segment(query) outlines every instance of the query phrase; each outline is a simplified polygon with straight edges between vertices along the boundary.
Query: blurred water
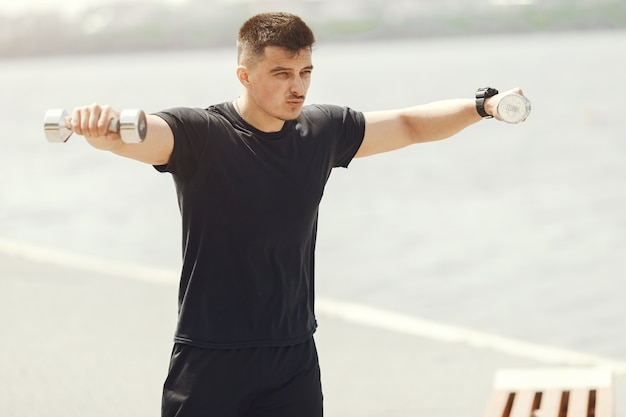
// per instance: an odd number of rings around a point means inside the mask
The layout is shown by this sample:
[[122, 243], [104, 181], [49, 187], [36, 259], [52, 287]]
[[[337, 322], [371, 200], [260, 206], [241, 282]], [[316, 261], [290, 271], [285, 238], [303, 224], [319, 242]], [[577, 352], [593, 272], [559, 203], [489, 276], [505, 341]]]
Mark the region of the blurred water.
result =
[[[318, 293], [536, 342], [626, 359], [626, 308], [623, 299], [626, 270], [626, 163], [626, 120], [623, 115], [626, 93], [625, 32], [576, 33], [419, 40], [362, 44], [319, 45], [314, 53], [315, 75], [308, 101], [348, 105], [361, 111], [401, 107], [443, 98], [471, 96], [477, 87], [492, 85], [503, 89], [521, 85], [533, 102], [533, 113], [526, 124], [513, 126], [486, 120], [446, 142], [423, 145], [354, 162], [348, 170], [336, 170], [330, 182], [322, 205], [318, 249]], [[3, 162], [0, 168], [0, 238], [176, 269], [180, 263], [180, 222], [171, 178], [139, 163], [92, 150], [77, 136], [65, 144], [46, 144], [40, 123], [46, 109], [101, 102], [119, 107], [140, 107], [149, 112], [176, 106], [203, 106], [235, 98], [241, 90], [234, 75], [235, 49], [154, 54], [40, 58], [0, 61], [0, 117], [4, 126], [0, 146]]]

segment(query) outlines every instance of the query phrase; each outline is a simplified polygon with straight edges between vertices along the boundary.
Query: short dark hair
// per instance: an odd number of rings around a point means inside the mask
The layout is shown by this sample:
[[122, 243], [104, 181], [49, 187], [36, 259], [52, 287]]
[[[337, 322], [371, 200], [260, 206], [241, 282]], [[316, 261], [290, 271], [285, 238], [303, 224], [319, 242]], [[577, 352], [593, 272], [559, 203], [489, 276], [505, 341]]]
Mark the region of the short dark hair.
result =
[[277, 47], [296, 54], [303, 49], [312, 49], [315, 39], [313, 32], [301, 18], [293, 14], [278, 12], [280, 13], [264, 13], [255, 15], [246, 21], [239, 30], [237, 47], [238, 57], [238, 63], [244, 65], [254, 65], [257, 58], [263, 55], [266, 47]]

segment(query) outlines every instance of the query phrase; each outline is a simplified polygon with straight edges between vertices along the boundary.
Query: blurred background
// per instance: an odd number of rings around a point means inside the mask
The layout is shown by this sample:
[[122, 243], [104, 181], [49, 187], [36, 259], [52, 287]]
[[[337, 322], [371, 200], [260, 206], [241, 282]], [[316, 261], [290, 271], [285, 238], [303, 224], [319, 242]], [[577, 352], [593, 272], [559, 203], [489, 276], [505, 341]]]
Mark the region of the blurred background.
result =
[[475, 34], [521, 33], [536, 31], [561, 31], [623, 28], [626, 24], [626, 2], [622, 0], [356, 0], [337, 1], [331, 0], [158, 0], [151, 1], [131, 0], [65, 0], [50, 2], [43, 0], [25, 0], [18, 2], [5, 1], [0, 7], [0, 56], [21, 56], [35, 54], [79, 53], [201, 48], [232, 45], [232, 30], [253, 13], [271, 10], [286, 10], [305, 16], [321, 41], [354, 40], [374, 40], [439, 36], [465, 36]]
[[[118, 415], [130, 402], [134, 415], [156, 415], [159, 391], [167, 363], [176, 312], [176, 285], [181, 254], [179, 213], [172, 179], [150, 167], [91, 149], [79, 136], [61, 144], [46, 143], [42, 123], [45, 110], [98, 103], [153, 112], [176, 106], [202, 107], [236, 98], [242, 90], [235, 76], [235, 40], [240, 24], [255, 12], [283, 10], [299, 14], [316, 30], [315, 74], [307, 102], [345, 105], [364, 111], [403, 107], [446, 98], [472, 97], [477, 87], [522, 88], [534, 106], [528, 121], [514, 126], [487, 120], [467, 129], [454, 138], [356, 161], [331, 175], [320, 211], [316, 282], [320, 312], [320, 337], [334, 366], [327, 369], [330, 410], [345, 416], [459, 415], [467, 403], [446, 400], [446, 388], [458, 382], [482, 406], [499, 346], [493, 346], [479, 360], [468, 353], [422, 340], [364, 332], [358, 337], [332, 326], [330, 305], [352, 303], [413, 318], [593, 356], [603, 363], [613, 361], [621, 370], [626, 359], [626, 282], [626, 119], [623, 114], [626, 102], [626, 1], [439, 0], [287, 1], [203, 0], [139, 1], [70, 0], [0, 2], [0, 119], [2, 123], [0, 178], [0, 384], [0, 402], [11, 416], [52, 415], [47, 409], [66, 415]], [[445, 398], [427, 410], [424, 397], [415, 401], [410, 382], [401, 389], [385, 380], [342, 365], [367, 355], [359, 349], [379, 343], [384, 358], [405, 356], [422, 362], [397, 366], [399, 374], [422, 380], [453, 362], [473, 376], [451, 374], [429, 388], [427, 398]], [[384, 384], [374, 392], [402, 392], [404, 407], [354, 390], [367, 382]], [[350, 346], [350, 353], [334, 361], [331, 353]], [[147, 278], [133, 281], [111, 280], [120, 274]], [[32, 397], [36, 388], [56, 395]], [[64, 410], [68, 397], [75, 400], [72, 410]], [[560, 365], [559, 360], [545, 358], [548, 365]], [[516, 364], [511, 357], [497, 364]]]

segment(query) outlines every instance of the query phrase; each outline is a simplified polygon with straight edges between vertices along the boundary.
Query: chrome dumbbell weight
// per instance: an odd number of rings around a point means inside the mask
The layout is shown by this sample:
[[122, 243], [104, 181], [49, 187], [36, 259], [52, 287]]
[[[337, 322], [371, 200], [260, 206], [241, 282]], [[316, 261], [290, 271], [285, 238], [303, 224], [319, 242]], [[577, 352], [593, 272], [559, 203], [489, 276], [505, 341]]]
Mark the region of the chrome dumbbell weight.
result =
[[526, 120], [531, 110], [531, 104], [527, 97], [514, 93], [510, 93], [501, 98], [498, 104], [497, 109], [498, 114], [502, 120], [508, 123], [515, 124]]
[[[111, 120], [108, 128], [109, 132], [120, 133], [122, 140], [126, 143], [141, 143], [145, 138], [147, 130], [146, 114], [141, 110], [135, 109], [128, 109], [121, 112], [119, 120], [115, 119]], [[72, 134], [73, 130], [67, 127], [66, 120], [70, 113], [63, 109], [51, 109], [46, 112], [44, 118], [44, 132], [46, 137], [49, 142], [66, 142]]]

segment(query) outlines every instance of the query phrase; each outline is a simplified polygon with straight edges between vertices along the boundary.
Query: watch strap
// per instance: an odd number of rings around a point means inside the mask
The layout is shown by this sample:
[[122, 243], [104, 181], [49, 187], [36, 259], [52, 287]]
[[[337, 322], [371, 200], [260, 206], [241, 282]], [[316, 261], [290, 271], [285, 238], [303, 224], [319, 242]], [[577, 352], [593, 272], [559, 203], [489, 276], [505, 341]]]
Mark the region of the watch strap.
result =
[[480, 88], [476, 91], [476, 109], [479, 115], [484, 118], [493, 118], [493, 116], [489, 114], [485, 111], [484, 104], [485, 99], [492, 97], [499, 93], [497, 89], [490, 87], [486, 87]]

